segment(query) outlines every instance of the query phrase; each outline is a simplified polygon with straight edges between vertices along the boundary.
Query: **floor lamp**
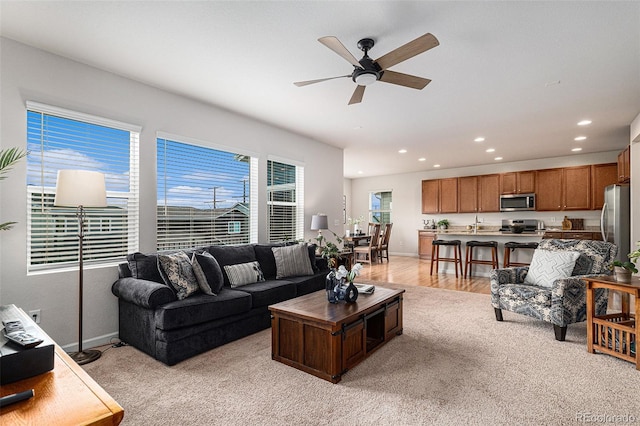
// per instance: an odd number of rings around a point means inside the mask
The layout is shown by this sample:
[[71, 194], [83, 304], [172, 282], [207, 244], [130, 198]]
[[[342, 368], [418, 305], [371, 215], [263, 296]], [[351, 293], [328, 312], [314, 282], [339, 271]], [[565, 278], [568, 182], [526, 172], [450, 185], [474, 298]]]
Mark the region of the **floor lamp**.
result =
[[97, 172], [81, 170], [58, 170], [54, 206], [65, 207], [75, 207], [78, 220], [78, 228], [79, 250], [78, 258], [79, 270], [79, 308], [78, 351], [69, 354], [74, 361], [81, 365], [97, 360], [101, 355], [100, 350], [83, 350], [82, 346], [83, 320], [83, 248], [85, 213], [85, 207], [106, 207], [106, 191], [104, 174]]

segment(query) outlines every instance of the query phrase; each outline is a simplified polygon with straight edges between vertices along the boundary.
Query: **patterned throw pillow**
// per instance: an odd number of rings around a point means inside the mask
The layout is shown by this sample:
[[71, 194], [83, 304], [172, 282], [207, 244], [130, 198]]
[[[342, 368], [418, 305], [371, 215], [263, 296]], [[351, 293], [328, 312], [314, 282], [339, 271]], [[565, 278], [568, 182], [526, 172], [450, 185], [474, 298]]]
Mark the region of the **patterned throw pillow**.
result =
[[312, 268], [307, 243], [288, 246], [271, 248], [275, 256], [277, 274], [276, 275], [276, 279], [296, 276], [313, 275], [313, 269]]
[[523, 283], [544, 287], [551, 288], [555, 280], [570, 277], [580, 253], [572, 251], [552, 251], [536, 249], [533, 256], [528, 272]]
[[158, 255], [158, 260], [171, 286], [176, 290], [178, 299], [183, 300], [196, 292], [199, 288], [189, 257], [183, 252], [167, 255]]
[[[222, 271], [216, 259], [209, 253], [205, 251], [206, 252], [200, 253], [194, 253], [194, 257], [192, 259], [192, 265], [201, 290], [206, 294], [211, 294], [216, 295], [220, 293], [224, 283], [224, 279]], [[204, 278], [201, 276], [199, 278], [199, 273], [198, 268], [202, 271]], [[206, 291], [203, 287], [207, 288], [209, 292]]]
[[242, 286], [248, 284], [265, 281], [262, 271], [257, 260], [252, 262], [232, 265], [225, 265], [224, 269], [229, 279], [230, 284], [232, 288]]

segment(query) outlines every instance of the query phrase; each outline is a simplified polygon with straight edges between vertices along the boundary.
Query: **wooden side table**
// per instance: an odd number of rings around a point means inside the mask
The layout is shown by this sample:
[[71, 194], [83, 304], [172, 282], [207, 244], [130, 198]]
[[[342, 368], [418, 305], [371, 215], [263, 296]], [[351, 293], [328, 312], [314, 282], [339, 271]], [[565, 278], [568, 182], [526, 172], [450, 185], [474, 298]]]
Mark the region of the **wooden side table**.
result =
[[[27, 400], [3, 407], [0, 416], [0, 425], [117, 425], [122, 421], [124, 414], [123, 408], [78, 365], [71, 358], [60, 346], [56, 344], [54, 356], [54, 369], [46, 373], [4, 385], [0, 389], [0, 395], [4, 396], [32, 389], [35, 391], [35, 396]], [[23, 321], [28, 321], [29, 317], [21, 310], [19, 311]], [[38, 334], [46, 335], [39, 327]]]
[[[640, 278], [633, 277], [631, 283], [625, 283], [617, 282], [613, 276], [599, 276], [601, 277], [585, 278], [587, 285], [587, 350], [591, 353], [602, 352], [636, 364], [636, 369], [640, 371], [640, 358], [637, 354], [637, 331], [636, 322], [640, 315]], [[594, 290], [598, 288], [604, 288], [622, 293], [622, 312], [602, 315], [594, 315], [595, 303]], [[634, 298], [635, 314], [630, 312], [629, 296]]]

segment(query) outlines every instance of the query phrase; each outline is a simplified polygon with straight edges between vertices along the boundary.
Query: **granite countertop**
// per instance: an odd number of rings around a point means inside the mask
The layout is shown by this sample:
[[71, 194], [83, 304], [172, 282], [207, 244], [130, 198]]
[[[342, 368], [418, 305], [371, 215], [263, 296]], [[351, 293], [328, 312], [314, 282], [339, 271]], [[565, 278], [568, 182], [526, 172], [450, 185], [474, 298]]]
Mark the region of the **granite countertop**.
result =
[[522, 233], [514, 233], [507, 231], [500, 231], [498, 226], [487, 226], [486, 228], [482, 228], [475, 231], [466, 229], [466, 227], [451, 227], [445, 230], [437, 229], [418, 229], [421, 231], [432, 232], [439, 235], [466, 236], [472, 236], [476, 237], [489, 236], [493, 237], [497, 236], [518, 237], [542, 237], [546, 231], [543, 230], [534, 232]]

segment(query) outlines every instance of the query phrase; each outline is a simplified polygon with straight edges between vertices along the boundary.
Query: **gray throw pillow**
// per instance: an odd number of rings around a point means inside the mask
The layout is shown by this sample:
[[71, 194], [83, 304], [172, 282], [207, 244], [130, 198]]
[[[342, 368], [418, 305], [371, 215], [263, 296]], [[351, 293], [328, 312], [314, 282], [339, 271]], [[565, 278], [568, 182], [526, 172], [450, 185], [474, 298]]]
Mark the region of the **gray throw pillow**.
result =
[[232, 288], [242, 286], [248, 284], [265, 281], [263, 274], [257, 261], [232, 265], [225, 265], [224, 268]]
[[276, 264], [276, 279], [297, 276], [313, 275], [313, 271], [309, 255], [308, 247], [306, 243], [305, 243], [282, 247], [276, 247], [272, 248]]
[[196, 292], [199, 288], [189, 257], [183, 252], [167, 255], [158, 254], [158, 260], [171, 286], [176, 290], [178, 299], [183, 300]]
[[203, 285], [201, 282], [201, 278], [198, 278], [198, 267], [203, 272], [206, 283], [206, 286], [213, 295], [219, 294], [224, 284], [224, 279], [222, 271], [218, 262], [211, 254], [206, 251], [202, 253], [194, 253], [194, 257], [192, 259], [192, 265], [201, 289], [206, 294], [210, 294], [203, 290]]

